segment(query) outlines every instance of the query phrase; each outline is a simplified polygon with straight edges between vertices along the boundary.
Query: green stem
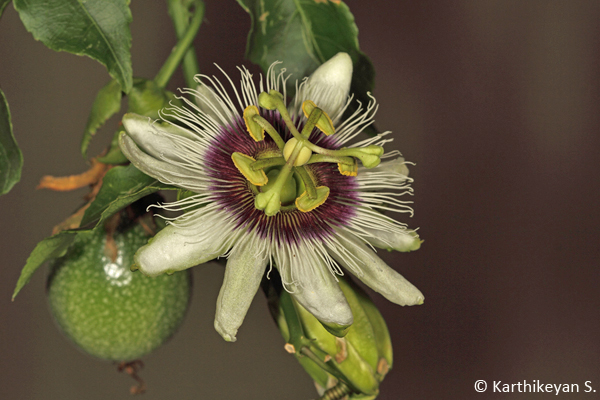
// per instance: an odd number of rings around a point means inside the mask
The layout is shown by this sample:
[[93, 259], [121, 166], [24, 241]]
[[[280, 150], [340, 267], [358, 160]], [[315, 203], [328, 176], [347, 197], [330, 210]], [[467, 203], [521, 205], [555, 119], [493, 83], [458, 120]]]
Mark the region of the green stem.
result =
[[327, 363], [319, 358], [311, 348], [313, 346], [305, 346], [301, 348], [300, 353], [310, 359], [322, 369], [332, 375], [341, 380], [343, 379], [338, 371]]
[[306, 337], [293, 301], [291, 295], [282, 292], [280, 299], [280, 306], [284, 314], [289, 333], [289, 343], [293, 345], [297, 354], [299, 354], [302, 348], [310, 342]]
[[[168, 0], [168, 12], [173, 22], [178, 40], [184, 36], [189, 23], [189, 8], [184, 5], [182, 0]], [[187, 87], [194, 88], [197, 84], [193, 77], [201, 72], [200, 71], [196, 56], [193, 47], [190, 47], [185, 54], [182, 64], [183, 72]], [[196, 8], [196, 13], [204, 14], [204, 2], [200, 0], [194, 1]]]
[[332, 364], [334, 360], [324, 361], [315, 353], [323, 353], [322, 351], [314, 347], [311, 339], [306, 337], [298, 314], [296, 308], [294, 301], [289, 293], [282, 292], [279, 298], [279, 305], [281, 308], [288, 328], [289, 336], [288, 343], [293, 345], [297, 356], [306, 356], [314, 362], [321, 368], [349, 386], [352, 387], [343, 375]]
[[[185, 32], [174, 48], [169, 56], [156, 76], [154, 81], [159, 87], [164, 88], [167, 84], [184, 57], [193, 41], [201, 25], [204, 14], [204, 8], [203, 3], [199, 3], [199, 5], [196, 9]], [[174, 0], [169, 2], [174, 4]]]

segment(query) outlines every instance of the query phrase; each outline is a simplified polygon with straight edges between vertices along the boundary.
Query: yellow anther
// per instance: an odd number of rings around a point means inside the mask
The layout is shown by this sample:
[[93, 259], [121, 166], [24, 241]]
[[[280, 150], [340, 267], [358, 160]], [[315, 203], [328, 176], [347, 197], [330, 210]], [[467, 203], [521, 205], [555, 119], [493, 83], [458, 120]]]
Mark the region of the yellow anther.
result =
[[313, 210], [323, 204], [327, 199], [331, 190], [325, 186], [320, 186], [316, 188], [317, 195], [315, 199], [310, 199], [306, 190], [301, 196], [296, 199], [295, 204], [298, 210], [302, 212], [309, 212]]
[[[328, 136], [335, 133], [335, 129], [333, 125], [332, 121], [328, 114], [321, 110], [322, 114], [318, 120], [315, 125], [324, 133]], [[302, 109], [307, 119], [310, 115], [317, 107], [315, 103], [310, 100], [305, 100], [302, 105]]]
[[347, 164], [337, 163], [339, 171], [342, 175], [349, 176], [357, 176], [358, 166], [357, 162], [356, 161], [352, 164]]
[[262, 169], [258, 170], [253, 170], [250, 165], [257, 160], [245, 154], [237, 152], [234, 152], [231, 157], [234, 164], [239, 171], [243, 174], [246, 179], [256, 186], [262, 186], [268, 183], [268, 179], [265, 173]]
[[256, 122], [252, 119], [257, 115], [260, 116], [258, 107], [253, 105], [246, 107], [243, 113], [243, 117], [248, 132], [253, 139], [258, 142], [264, 140], [264, 134], [265, 130]]

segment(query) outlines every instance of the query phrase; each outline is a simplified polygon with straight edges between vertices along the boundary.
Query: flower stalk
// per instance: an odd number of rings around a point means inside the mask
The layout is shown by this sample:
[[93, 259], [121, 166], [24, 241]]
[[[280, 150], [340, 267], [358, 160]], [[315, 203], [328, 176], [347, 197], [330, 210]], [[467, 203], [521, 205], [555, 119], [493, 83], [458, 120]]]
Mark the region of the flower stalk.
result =
[[[183, 0], [168, 0], [168, 11], [174, 26], [177, 37], [179, 40], [184, 37], [187, 29], [190, 24], [189, 7], [186, 7]], [[195, 75], [200, 73], [199, 67], [194, 48], [190, 46], [185, 54], [182, 62], [182, 66], [184, 78], [188, 87], [193, 87], [196, 83], [194, 79]], [[203, 15], [205, 6], [203, 0], [195, 0], [193, 3], [195, 7], [195, 13], [199, 13]]]
[[[204, 15], [204, 2], [199, 2], [189, 23], [184, 33], [178, 41], [171, 53], [159, 71], [154, 79], [154, 81], [158, 87], [163, 88], [166, 86], [176, 69], [180, 64], [187, 53], [201, 26]], [[183, 22], [180, 22], [179, 11], [174, 14], [178, 16], [177, 20], [181, 27], [175, 29], [181, 29]], [[176, 8], [175, 1], [171, 1], [172, 8]], [[193, 68], [190, 63], [187, 68]]]

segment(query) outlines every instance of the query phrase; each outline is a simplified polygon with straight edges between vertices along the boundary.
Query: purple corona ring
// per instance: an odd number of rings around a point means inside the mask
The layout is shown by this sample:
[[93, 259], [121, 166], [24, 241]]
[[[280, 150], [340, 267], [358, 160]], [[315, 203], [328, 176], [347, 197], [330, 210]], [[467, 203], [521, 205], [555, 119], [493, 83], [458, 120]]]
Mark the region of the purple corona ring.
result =
[[412, 213], [412, 209], [399, 197], [412, 191], [406, 163], [397, 151], [384, 153], [383, 145], [391, 140], [386, 132], [360, 141], [355, 139], [374, 119], [377, 107], [374, 99], [344, 120], [342, 115], [353, 98], [348, 96], [352, 74], [352, 61], [346, 53], [339, 53], [321, 66], [309, 77], [296, 84], [296, 94], [287, 105], [285, 68], [275, 72], [278, 63], [274, 63], [257, 87], [248, 71], [242, 67], [240, 89], [225, 75], [233, 94], [229, 95], [221, 82], [214, 77], [198, 76], [198, 88], [182, 90], [185, 107], [172, 106], [162, 111], [163, 122], [128, 113], [123, 120], [126, 132], [120, 135], [120, 147], [129, 160], [140, 170], [164, 183], [184, 189], [189, 195], [176, 202], [157, 206], [167, 210], [184, 211], [181, 216], [168, 220], [168, 225], [136, 253], [134, 266], [150, 276], [186, 269], [219, 257], [227, 257], [224, 280], [217, 302], [215, 327], [225, 340], [234, 341], [266, 269], [277, 268], [285, 288], [299, 304], [315, 316], [331, 332], [342, 332], [353, 323], [352, 312], [337, 282], [337, 276], [349, 271], [389, 300], [400, 305], [423, 304], [423, 294], [377, 256], [375, 248], [403, 251], [418, 250], [421, 242], [416, 232], [383, 213], [387, 211]]

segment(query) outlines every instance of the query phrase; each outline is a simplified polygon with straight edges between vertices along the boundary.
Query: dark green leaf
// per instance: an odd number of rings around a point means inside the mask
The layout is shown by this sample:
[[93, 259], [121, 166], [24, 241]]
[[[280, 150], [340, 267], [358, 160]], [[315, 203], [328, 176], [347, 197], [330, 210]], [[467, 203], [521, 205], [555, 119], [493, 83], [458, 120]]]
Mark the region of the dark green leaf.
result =
[[132, 88], [132, 73], [130, 49], [131, 43], [131, 37], [129, 26], [131, 19], [131, 13], [129, 7], [129, 0], [14, 0], [14, 4], [27, 30], [32, 33], [35, 39], [41, 41], [48, 47], [57, 51], [65, 51], [79, 55], [86, 55], [98, 61], [107, 67], [109, 73], [119, 82], [126, 93]]
[[21, 151], [18, 146], [13, 135], [12, 128], [11, 118], [8, 104], [3, 92], [0, 89], [0, 195], [9, 192], [14, 185], [21, 179], [21, 170], [23, 163], [23, 159]]
[[119, 111], [121, 103], [122, 91], [121, 86], [116, 80], [112, 80], [98, 92], [96, 99], [94, 101], [83, 136], [81, 146], [81, 151], [85, 158], [87, 149], [92, 138], [96, 131], [100, 127], [112, 116]]
[[27, 260], [26, 264], [22, 270], [13, 293], [12, 299], [14, 300], [17, 295], [20, 291], [29, 281], [36, 270], [45, 262], [51, 259], [63, 256], [75, 237], [79, 233], [75, 231], [64, 231], [58, 233], [39, 242]]
[[[237, 0], [240, 5], [251, 15], [252, 25], [247, 44], [247, 57], [266, 71], [273, 62], [282, 60], [288, 73], [292, 73], [292, 79], [288, 79], [288, 93], [293, 94], [295, 90], [295, 81], [311, 74], [316, 68], [339, 52], [347, 52], [353, 60], [354, 70], [351, 91], [364, 106], [371, 100], [366, 94], [374, 89], [374, 69], [368, 57], [360, 51], [358, 41], [358, 30], [348, 6], [341, 2], [318, 2], [314, 0]], [[356, 109], [357, 104], [353, 103], [349, 108], [349, 112]]]
[[[354, 18], [347, 6], [343, 3], [325, 2], [317, 2], [313, 0], [238, 0], [239, 4], [251, 15], [252, 25], [247, 44], [247, 57], [265, 70], [275, 61], [283, 61], [288, 73], [292, 73], [293, 78], [300, 79], [311, 74], [318, 66], [339, 52], [347, 52], [351, 57], [355, 65], [362, 61], [363, 54], [359, 51], [358, 40], [358, 30], [354, 22]], [[361, 81], [365, 91], [373, 87], [364, 76]], [[294, 82], [289, 83], [294, 87]]]
[[5, 8], [11, 0], [0, 0], [0, 17], [1, 17]]
[[107, 172], [103, 179], [102, 186], [96, 197], [85, 213], [81, 222], [81, 226], [85, 226], [97, 220], [96, 226], [100, 224], [116, 212], [137, 200], [147, 195], [159, 190], [174, 189], [141, 172], [132, 165], [127, 166], [120, 166], [113, 168]]

